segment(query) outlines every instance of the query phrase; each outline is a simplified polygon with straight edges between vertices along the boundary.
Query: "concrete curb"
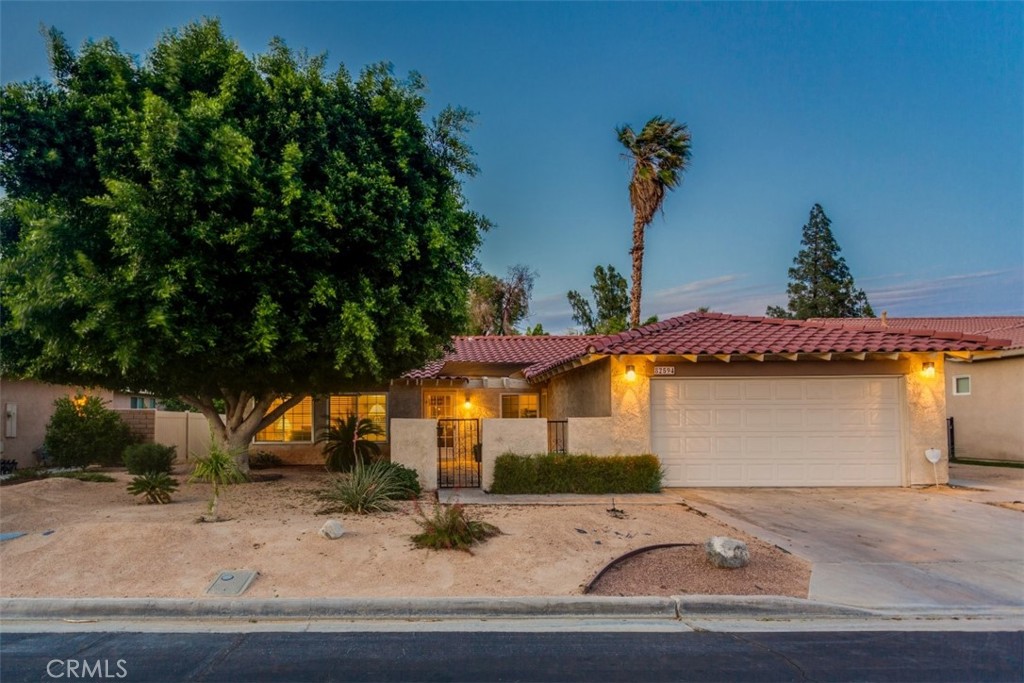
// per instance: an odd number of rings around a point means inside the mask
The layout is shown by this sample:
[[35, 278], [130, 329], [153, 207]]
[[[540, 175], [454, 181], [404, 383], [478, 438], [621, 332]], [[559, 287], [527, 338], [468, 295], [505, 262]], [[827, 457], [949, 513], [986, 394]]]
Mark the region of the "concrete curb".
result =
[[481, 597], [426, 598], [225, 599], [87, 598], [78, 599], [0, 598], [0, 613], [5, 621], [28, 620], [156, 620], [160, 619], [271, 620], [342, 620], [547, 619], [563, 618], [650, 619], [676, 620], [690, 617], [713, 618], [843, 618], [884, 616], [878, 611], [783, 597], [707, 596], [629, 597], [562, 596], [493, 598]]

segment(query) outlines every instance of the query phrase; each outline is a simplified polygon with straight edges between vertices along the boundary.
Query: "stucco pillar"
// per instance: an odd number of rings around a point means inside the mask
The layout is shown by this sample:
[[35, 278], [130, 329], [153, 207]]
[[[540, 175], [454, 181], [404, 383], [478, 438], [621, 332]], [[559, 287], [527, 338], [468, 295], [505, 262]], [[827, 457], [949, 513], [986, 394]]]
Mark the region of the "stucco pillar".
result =
[[[907, 464], [908, 486], [922, 485], [945, 484], [949, 481], [947, 440], [945, 418], [945, 363], [941, 354], [918, 354], [911, 357], [908, 370], [904, 377], [907, 414], [905, 418], [905, 456]], [[935, 467], [925, 458], [925, 451], [930, 448], [940, 449], [943, 458]], [[923, 371], [924, 362], [934, 362], [935, 374], [929, 378]]]
[[421, 487], [426, 491], [433, 491], [438, 489], [438, 450], [437, 420], [392, 418], [390, 422], [391, 436], [391, 461], [413, 469], [417, 472]]
[[533, 455], [547, 452], [547, 420], [544, 418], [526, 419], [483, 419], [481, 426], [482, 458], [481, 463], [481, 482], [484, 489], [489, 490], [493, 484], [495, 459], [500, 455], [510, 453], [521, 455]]

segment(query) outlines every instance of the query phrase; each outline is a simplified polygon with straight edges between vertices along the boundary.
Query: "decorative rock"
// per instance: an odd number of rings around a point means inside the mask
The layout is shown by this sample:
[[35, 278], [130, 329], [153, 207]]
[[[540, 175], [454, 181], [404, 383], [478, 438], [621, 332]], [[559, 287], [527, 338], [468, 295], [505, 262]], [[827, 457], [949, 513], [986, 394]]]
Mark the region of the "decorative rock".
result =
[[745, 543], [728, 537], [710, 537], [704, 545], [707, 557], [715, 566], [722, 568], [739, 568], [747, 566], [749, 562], [749, 551]]
[[319, 534], [323, 537], [329, 540], [334, 540], [341, 537], [346, 532], [339, 521], [331, 519], [325, 522], [319, 531]]

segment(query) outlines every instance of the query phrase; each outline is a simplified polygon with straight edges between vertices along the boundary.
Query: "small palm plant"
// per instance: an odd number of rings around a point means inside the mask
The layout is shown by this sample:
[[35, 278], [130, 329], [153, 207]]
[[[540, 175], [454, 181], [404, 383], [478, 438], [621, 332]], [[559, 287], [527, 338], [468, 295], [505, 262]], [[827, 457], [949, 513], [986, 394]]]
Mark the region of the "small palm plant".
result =
[[147, 504], [166, 504], [171, 502], [171, 495], [178, 487], [178, 482], [165, 472], [146, 472], [133, 478], [127, 488], [128, 492], [133, 495], [144, 495]]
[[471, 547], [491, 537], [500, 535], [501, 531], [496, 526], [470, 517], [460, 503], [450, 505], [436, 504], [429, 515], [419, 509], [421, 518], [417, 521], [423, 532], [412, 537], [413, 543], [418, 547], [438, 550], [447, 549], [456, 549], [472, 554]]
[[189, 481], [200, 481], [212, 484], [213, 488], [212, 497], [208, 506], [208, 513], [204, 520], [209, 521], [219, 521], [218, 508], [220, 489], [223, 486], [241, 482], [246, 480], [246, 476], [239, 467], [235, 458], [235, 454], [225, 449], [214, 440], [211, 444], [209, 453], [206, 457], [193, 454], [195, 464]]
[[380, 456], [380, 446], [366, 437], [384, 435], [384, 429], [370, 418], [360, 418], [354, 414], [347, 417], [334, 419], [334, 424], [321, 431], [317, 441], [325, 444], [323, 448], [326, 468], [331, 471], [351, 471], [357, 464]]

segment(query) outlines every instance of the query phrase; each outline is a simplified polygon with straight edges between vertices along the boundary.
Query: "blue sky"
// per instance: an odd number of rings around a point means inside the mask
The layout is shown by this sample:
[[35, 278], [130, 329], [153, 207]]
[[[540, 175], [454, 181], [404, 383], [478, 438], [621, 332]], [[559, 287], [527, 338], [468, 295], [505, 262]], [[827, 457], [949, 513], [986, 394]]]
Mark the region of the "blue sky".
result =
[[853, 275], [876, 309], [895, 316], [1024, 314], [1024, 5], [1017, 3], [780, 4], [736, 3], [291, 3], [3, 2], [0, 6], [0, 77], [5, 82], [48, 75], [39, 24], [56, 25], [75, 44], [110, 35], [127, 51], [143, 56], [164, 30], [203, 16], [220, 16], [227, 33], [252, 54], [278, 34], [293, 47], [329, 53], [331, 68], [341, 62], [354, 74], [371, 62], [390, 61], [398, 74], [418, 70], [427, 80], [432, 108], [458, 103], [478, 113], [470, 138], [482, 173], [465, 184], [471, 206], [496, 223], [479, 256], [486, 270], [501, 274], [511, 264], [524, 263], [538, 271], [531, 320], [556, 333], [571, 327], [566, 290], [589, 292], [594, 265], [610, 263], [628, 274], [631, 221], [627, 190], [629, 171], [613, 132], [617, 124], [639, 126], [656, 113], [687, 123], [693, 136], [692, 166], [648, 231], [643, 313], [665, 317], [706, 305], [717, 311], [761, 315], [768, 304], [785, 304], [786, 275], [812, 204], [822, 203]]

